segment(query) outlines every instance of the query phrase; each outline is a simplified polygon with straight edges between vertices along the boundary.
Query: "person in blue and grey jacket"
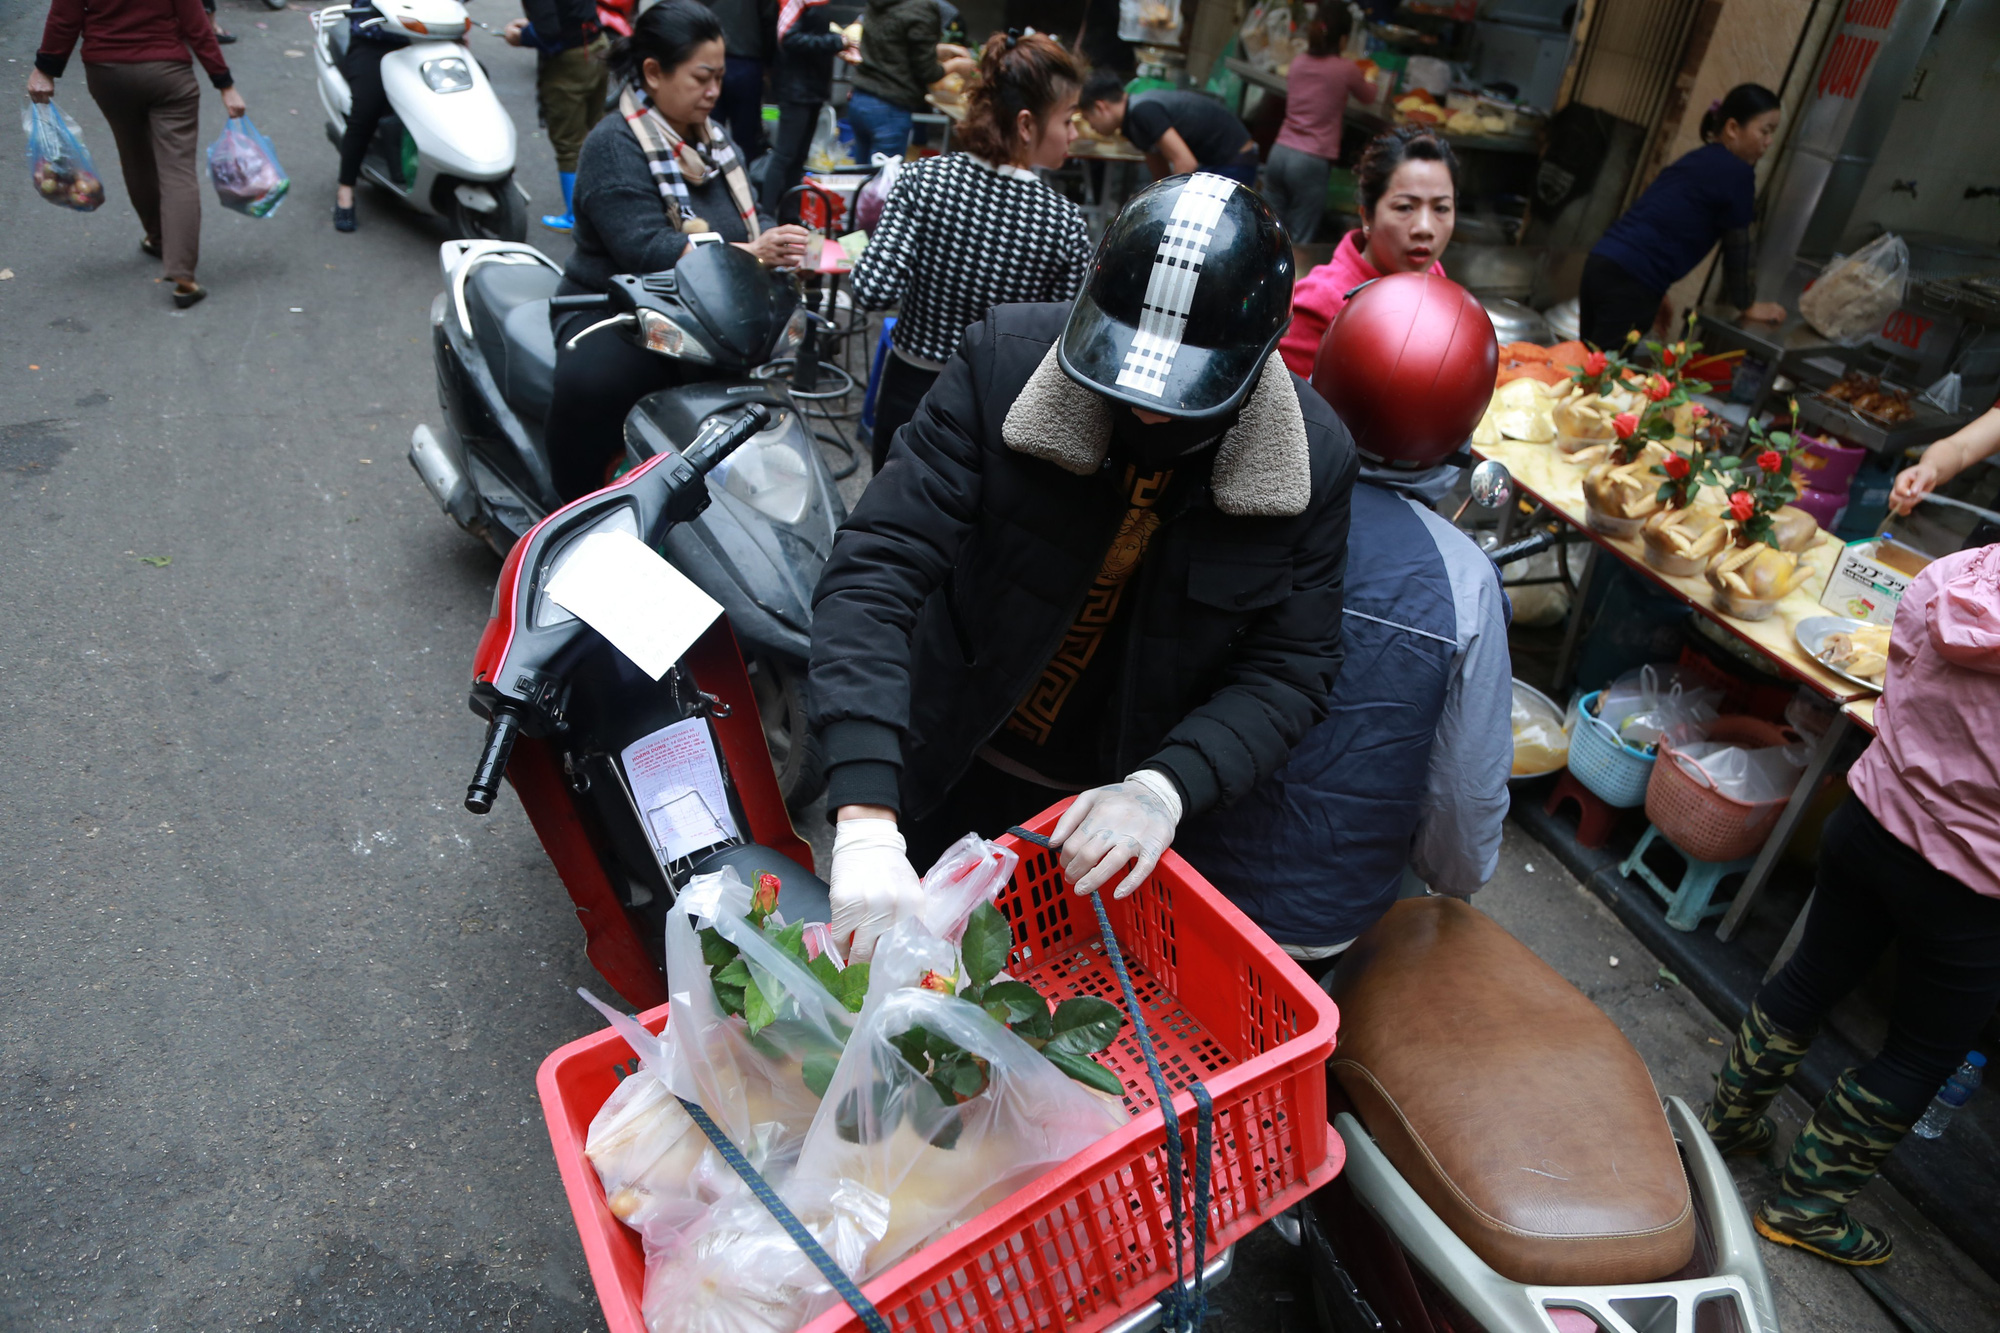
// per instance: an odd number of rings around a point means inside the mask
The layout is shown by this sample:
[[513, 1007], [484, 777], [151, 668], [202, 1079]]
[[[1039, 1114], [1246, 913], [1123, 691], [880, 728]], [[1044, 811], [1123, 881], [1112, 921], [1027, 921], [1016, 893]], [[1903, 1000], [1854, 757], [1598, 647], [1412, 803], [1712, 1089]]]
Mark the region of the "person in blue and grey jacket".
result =
[[[1345, 360], [1322, 353], [1313, 381], [1355, 437], [1364, 461], [1352, 496], [1341, 632], [1345, 661], [1324, 718], [1294, 747], [1286, 764], [1246, 797], [1186, 825], [1175, 848], [1310, 973], [1321, 974], [1400, 897], [1408, 870], [1435, 892], [1464, 898], [1483, 886], [1497, 866], [1512, 758], [1509, 610], [1498, 572], [1485, 553], [1434, 509], [1461, 473], [1443, 458], [1469, 435], [1490, 398], [1492, 380], [1457, 373], [1452, 339], [1415, 325], [1451, 308], [1437, 301], [1419, 308], [1394, 377], [1355, 370], [1341, 386], [1328, 382]], [[1399, 385], [1437, 385], [1413, 428], [1411, 398]], [[1372, 282], [1343, 310], [1366, 314]]]

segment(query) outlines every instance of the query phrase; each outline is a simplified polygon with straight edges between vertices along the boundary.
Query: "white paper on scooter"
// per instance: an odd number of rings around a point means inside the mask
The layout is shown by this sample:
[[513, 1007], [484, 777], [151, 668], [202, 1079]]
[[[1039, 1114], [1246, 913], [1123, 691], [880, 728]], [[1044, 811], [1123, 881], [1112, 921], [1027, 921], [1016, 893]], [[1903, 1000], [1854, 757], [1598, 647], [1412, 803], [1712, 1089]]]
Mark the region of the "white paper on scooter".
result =
[[620, 753], [636, 807], [644, 814], [648, 832], [664, 863], [682, 859], [695, 852], [739, 836], [729, 807], [721, 770], [706, 719], [697, 717], [672, 724], [637, 740]]
[[588, 534], [561, 562], [547, 588], [550, 598], [596, 630], [657, 682], [721, 613], [723, 608], [671, 564], [628, 532], [614, 530]]

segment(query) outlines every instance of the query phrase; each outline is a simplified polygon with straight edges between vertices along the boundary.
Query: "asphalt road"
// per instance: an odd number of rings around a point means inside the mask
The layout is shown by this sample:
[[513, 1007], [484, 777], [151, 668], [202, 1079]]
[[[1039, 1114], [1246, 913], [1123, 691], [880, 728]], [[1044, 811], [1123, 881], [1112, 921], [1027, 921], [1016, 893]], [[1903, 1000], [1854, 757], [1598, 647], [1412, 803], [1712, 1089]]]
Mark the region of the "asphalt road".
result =
[[[572, 989], [595, 982], [561, 888], [511, 797], [483, 820], [459, 808], [481, 729], [463, 701], [497, 562], [444, 521], [403, 458], [412, 427], [437, 415], [426, 327], [443, 230], [361, 190], [361, 231], [341, 237], [328, 225], [335, 165], [313, 89], [306, 14], [222, 0], [238, 84], [292, 177], [292, 197], [267, 221], [204, 206], [204, 305], [177, 313], [144, 256], [107, 131], [74, 61], [57, 97], [82, 124], [111, 198], [90, 216], [50, 207], [30, 191], [14, 137], [1, 170], [0, 290], [0, 655], [9, 689], [0, 705], [0, 903], [0, 1329], [585, 1329], [602, 1326], [549, 1150], [533, 1084], [542, 1057], [597, 1024]], [[539, 216], [557, 196], [553, 162], [535, 130], [531, 55], [473, 34], [521, 133], [521, 174]], [[0, 6], [5, 77], [25, 82], [43, 11], [28, 2]], [[220, 101], [204, 86], [203, 143], [220, 131]], [[474, 11], [496, 27], [516, 10], [485, 0]], [[559, 258], [568, 243], [534, 227]]]

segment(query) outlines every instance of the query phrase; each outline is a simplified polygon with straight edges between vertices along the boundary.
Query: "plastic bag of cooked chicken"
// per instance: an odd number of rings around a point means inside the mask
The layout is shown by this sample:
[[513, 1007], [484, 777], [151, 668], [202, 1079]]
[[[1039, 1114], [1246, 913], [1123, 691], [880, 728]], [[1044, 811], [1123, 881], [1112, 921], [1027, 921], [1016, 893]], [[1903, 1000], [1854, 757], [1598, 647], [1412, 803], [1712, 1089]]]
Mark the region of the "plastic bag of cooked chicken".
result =
[[1906, 243], [1893, 233], [1885, 233], [1853, 254], [1833, 260], [1799, 298], [1800, 315], [1818, 332], [1839, 344], [1859, 345], [1879, 330], [1887, 318], [1903, 301], [1911, 261]]

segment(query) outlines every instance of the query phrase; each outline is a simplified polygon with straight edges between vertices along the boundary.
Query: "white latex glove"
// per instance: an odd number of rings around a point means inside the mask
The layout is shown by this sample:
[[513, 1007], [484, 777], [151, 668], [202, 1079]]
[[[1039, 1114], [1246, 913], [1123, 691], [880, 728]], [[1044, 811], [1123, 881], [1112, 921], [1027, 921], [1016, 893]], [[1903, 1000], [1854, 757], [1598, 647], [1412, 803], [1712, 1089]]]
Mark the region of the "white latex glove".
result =
[[1077, 797], [1058, 822], [1052, 840], [1060, 849], [1061, 870], [1080, 895], [1098, 890], [1123, 873], [1112, 895], [1116, 900], [1128, 896], [1151, 874], [1171, 842], [1182, 813], [1181, 798], [1172, 780], [1158, 770], [1144, 769], [1129, 775], [1123, 782], [1087, 790]]
[[906, 916], [920, 915], [924, 904], [921, 882], [907, 859], [906, 842], [892, 819], [856, 818], [837, 822], [829, 886], [832, 936], [851, 963], [870, 961], [878, 938]]

